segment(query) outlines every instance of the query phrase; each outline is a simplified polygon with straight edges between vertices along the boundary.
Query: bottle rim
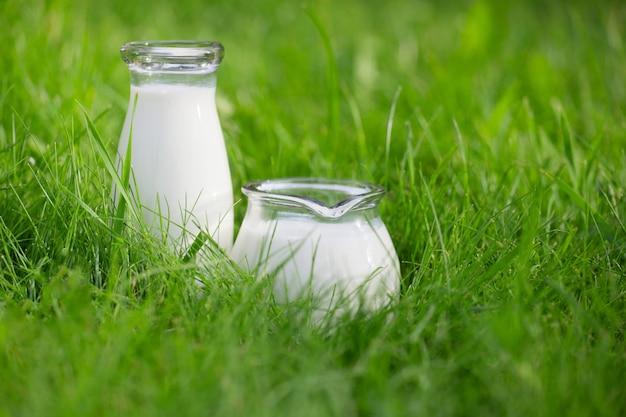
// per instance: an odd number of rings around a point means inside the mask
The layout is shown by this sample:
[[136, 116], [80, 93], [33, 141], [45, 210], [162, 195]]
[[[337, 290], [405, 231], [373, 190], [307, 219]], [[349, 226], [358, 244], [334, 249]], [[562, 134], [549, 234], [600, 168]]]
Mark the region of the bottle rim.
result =
[[154, 41], [135, 41], [124, 44], [120, 49], [121, 57], [131, 70], [143, 72], [168, 73], [211, 73], [216, 71], [224, 57], [224, 48], [221, 42], [192, 40], [158, 40]]
[[[326, 219], [338, 219], [351, 212], [377, 207], [386, 191], [383, 187], [372, 183], [357, 180], [302, 177], [293, 177], [295, 178], [269, 179], [250, 182], [242, 186], [242, 192], [249, 200], [266, 202], [273, 205], [294, 208], [304, 209]], [[323, 195], [327, 198], [323, 199], [319, 196]]]

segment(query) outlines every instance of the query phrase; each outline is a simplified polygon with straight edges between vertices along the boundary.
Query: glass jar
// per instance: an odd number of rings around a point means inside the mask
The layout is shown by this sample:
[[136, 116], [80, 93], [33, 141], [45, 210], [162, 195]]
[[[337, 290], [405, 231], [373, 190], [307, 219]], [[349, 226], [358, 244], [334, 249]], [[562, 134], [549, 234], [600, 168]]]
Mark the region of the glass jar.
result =
[[379, 214], [379, 203], [385, 191], [382, 187], [359, 181], [306, 178], [290, 178], [252, 182], [243, 186], [242, 191], [248, 200], [247, 210], [231, 254], [232, 259], [245, 269], [260, 276], [268, 275], [274, 278], [273, 290], [277, 302], [289, 302], [310, 296], [314, 298], [317, 312], [323, 314], [330, 312], [354, 312], [357, 308], [378, 309], [397, 297], [400, 287], [400, 272], [399, 261], [388, 231]]
[[[141, 207], [146, 223], [156, 236], [165, 236], [172, 245], [185, 249], [200, 231], [208, 232], [222, 248], [228, 251], [232, 247], [234, 223], [232, 183], [223, 135], [216, 107], [216, 72], [224, 56], [224, 48], [219, 42], [192, 41], [129, 42], [121, 47], [121, 54], [130, 71], [130, 100], [118, 148], [118, 167], [120, 171], [126, 158], [130, 158], [131, 171], [130, 188], [137, 205]], [[114, 190], [114, 199], [119, 198]]]

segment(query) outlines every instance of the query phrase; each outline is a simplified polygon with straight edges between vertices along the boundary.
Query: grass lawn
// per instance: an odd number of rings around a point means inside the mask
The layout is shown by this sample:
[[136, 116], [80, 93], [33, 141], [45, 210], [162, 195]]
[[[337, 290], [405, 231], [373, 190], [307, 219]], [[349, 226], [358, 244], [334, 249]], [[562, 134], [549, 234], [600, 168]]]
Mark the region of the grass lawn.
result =
[[[620, 1], [420, 1], [214, 1], [0, 1], [0, 416], [395, 416], [618, 416], [626, 414], [626, 5]], [[235, 269], [224, 254], [213, 254], [210, 271], [201, 270], [151, 237], [111, 226], [110, 177], [86, 120], [92, 120], [110, 155], [115, 151], [128, 101], [129, 77], [118, 51], [123, 42], [148, 39], [202, 39], [222, 41], [227, 54], [218, 74], [218, 105], [233, 177], [237, 225], [246, 211], [240, 185], [261, 178], [308, 176], [361, 179], [383, 185], [389, 190], [380, 208], [402, 262], [402, 298], [386, 312], [342, 320], [330, 334], [308, 326], [305, 317], [293, 315], [273, 303], [269, 285]], [[207, 279], [202, 291], [192, 283], [199, 273]]]

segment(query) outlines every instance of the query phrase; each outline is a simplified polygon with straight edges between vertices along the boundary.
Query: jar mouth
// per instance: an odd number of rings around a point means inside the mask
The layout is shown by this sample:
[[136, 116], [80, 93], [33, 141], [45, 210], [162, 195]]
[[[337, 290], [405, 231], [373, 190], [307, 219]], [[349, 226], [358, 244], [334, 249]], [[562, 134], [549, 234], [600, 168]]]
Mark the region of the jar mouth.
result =
[[337, 219], [351, 212], [377, 207], [386, 190], [382, 187], [368, 182], [354, 180], [298, 177], [298, 178], [273, 179], [256, 181], [245, 184], [242, 188], [242, 192], [251, 200], [257, 200], [279, 206], [304, 209], [326, 219]]
[[215, 72], [224, 57], [224, 48], [221, 42], [189, 40], [164, 40], [160, 41], [135, 41], [124, 44], [120, 50], [122, 58], [131, 70], [155, 73], [194, 73], [205, 74]]

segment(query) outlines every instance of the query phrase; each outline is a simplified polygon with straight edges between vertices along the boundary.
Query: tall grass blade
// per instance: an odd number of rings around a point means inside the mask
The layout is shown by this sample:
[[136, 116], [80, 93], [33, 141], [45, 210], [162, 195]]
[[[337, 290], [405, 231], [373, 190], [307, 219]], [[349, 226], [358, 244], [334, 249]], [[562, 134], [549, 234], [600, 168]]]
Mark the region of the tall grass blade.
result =
[[391, 171], [390, 159], [391, 151], [391, 141], [396, 108], [400, 95], [403, 87], [399, 86], [394, 94], [388, 116], [387, 121], [387, 125], [385, 141], [385, 183], [387, 183], [389, 174]]
[[120, 199], [124, 201], [124, 205], [129, 209], [132, 218], [137, 218], [138, 214], [134, 207], [133, 200], [129, 194], [130, 160], [125, 161], [121, 177], [112, 159], [107, 150], [107, 148], [95, 125], [82, 105], [79, 104], [84, 114], [87, 125], [89, 136], [95, 145], [99, 155], [105, 166], [107, 173], [111, 176], [116, 193], [119, 193]]
[[446, 286], [450, 289], [451, 280], [449, 255], [446, 246], [438, 213], [433, 200], [430, 190], [420, 169], [420, 178], [426, 194], [434, 220], [435, 228], [438, 238], [441, 251], [441, 256], [443, 257], [446, 283]]
[[313, 23], [322, 41], [327, 61], [328, 93], [328, 121], [330, 133], [330, 139], [337, 144], [338, 136], [339, 117], [340, 107], [340, 96], [336, 62], [332, 44], [330, 37], [322, 21], [310, 8], [305, 6], [304, 10]]

